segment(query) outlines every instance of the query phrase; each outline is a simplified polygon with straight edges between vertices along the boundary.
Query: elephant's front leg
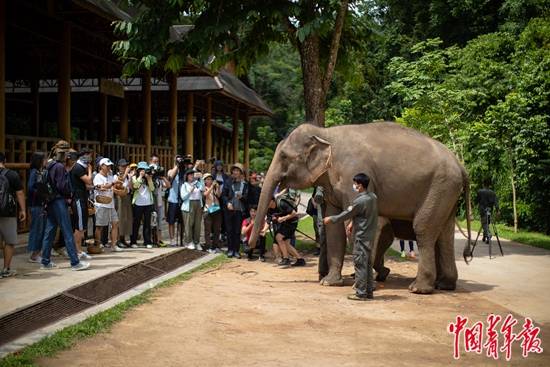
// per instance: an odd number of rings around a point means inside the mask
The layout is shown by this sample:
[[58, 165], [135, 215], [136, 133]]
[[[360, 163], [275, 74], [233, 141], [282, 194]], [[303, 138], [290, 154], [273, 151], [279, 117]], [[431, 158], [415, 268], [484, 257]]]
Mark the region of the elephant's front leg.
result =
[[[346, 236], [344, 224], [329, 224], [325, 226], [326, 242], [326, 260], [328, 267], [328, 274], [323, 277], [320, 282], [321, 285], [330, 286], [339, 286], [343, 285], [343, 281], [341, 273], [343, 264], [346, 246]], [[332, 206], [328, 205], [326, 211], [326, 216], [338, 214], [340, 210]]]

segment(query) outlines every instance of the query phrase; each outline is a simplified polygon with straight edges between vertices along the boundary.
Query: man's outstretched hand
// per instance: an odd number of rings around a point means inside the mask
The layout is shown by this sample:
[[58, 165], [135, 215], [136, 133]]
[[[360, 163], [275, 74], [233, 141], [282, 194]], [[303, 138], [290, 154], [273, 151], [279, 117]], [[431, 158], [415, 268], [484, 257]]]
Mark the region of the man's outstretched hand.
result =
[[330, 223], [331, 222], [330, 217], [324, 217], [323, 220], [323, 224], [326, 225]]

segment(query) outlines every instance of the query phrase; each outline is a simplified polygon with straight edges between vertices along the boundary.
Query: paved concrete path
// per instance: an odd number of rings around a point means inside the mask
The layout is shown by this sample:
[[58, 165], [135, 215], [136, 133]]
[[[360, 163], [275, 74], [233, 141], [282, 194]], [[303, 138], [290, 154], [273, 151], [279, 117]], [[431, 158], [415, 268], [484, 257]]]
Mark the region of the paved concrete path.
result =
[[[504, 256], [501, 256], [495, 240], [492, 247], [493, 258], [489, 260], [488, 251], [488, 245], [478, 242], [474, 253], [475, 257], [468, 266], [463, 260], [462, 251], [466, 241], [460, 232], [455, 231], [455, 256], [459, 274], [459, 287], [475, 293], [525, 317], [530, 317], [540, 323], [550, 322], [550, 261], [550, 251], [514, 242], [501, 238]], [[399, 251], [399, 241], [395, 241], [392, 247]], [[473, 232], [474, 239], [477, 232]], [[408, 243], [405, 247], [408, 251]]]

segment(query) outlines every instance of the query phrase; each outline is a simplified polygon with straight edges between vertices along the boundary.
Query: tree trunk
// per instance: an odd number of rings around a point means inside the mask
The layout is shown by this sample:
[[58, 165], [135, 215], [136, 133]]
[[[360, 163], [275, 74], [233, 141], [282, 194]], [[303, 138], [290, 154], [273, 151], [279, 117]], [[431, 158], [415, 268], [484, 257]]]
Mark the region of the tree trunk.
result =
[[517, 215], [516, 196], [516, 189], [514, 177], [514, 172], [515, 171], [511, 170], [511, 182], [512, 192], [513, 208], [513, 212], [514, 232], [517, 233], [518, 229], [518, 219]]
[[323, 93], [322, 82], [323, 79], [321, 73], [320, 66], [319, 37], [313, 34], [306, 37], [303, 42], [299, 45], [304, 93], [305, 111], [305, 115], [306, 121], [320, 126], [324, 126], [324, 110], [321, 115], [320, 111], [322, 108], [321, 101], [324, 102], [325, 94]]

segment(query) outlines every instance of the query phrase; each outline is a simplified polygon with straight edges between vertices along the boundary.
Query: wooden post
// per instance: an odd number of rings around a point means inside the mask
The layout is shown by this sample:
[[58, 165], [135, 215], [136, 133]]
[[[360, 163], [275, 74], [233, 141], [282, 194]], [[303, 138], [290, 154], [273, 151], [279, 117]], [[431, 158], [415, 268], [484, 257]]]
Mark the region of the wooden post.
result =
[[69, 22], [64, 22], [63, 27], [63, 37], [60, 51], [59, 64], [58, 91], [58, 127], [59, 137], [70, 142], [71, 138], [71, 75], [71, 26]]
[[232, 155], [232, 148], [231, 141], [232, 141], [231, 137], [225, 139], [225, 158], [224, 163], [230, 165], [234, 163], [236, 162], [230, 162], [233, 160]]
[[107, 141], [107, 132], [108, 110], [108, 97], [105, 93], [100, 93], [99, 98], [99, 139], [101, 145]]
[[206, 141], [205, 148], [206, 146], [205, 159], [209, 159], [216, 155], [213, 153], [212, 144], [213, 139], [212, 124], [212, 102], [210, 94], [207, 98], [206, 124]]
[[129, 96], [125, 93], [125, 94], [121, 102], [121, 106], [120, 127], [120, 137], [121, 143], [123, 143], [127, 144], [128, 142], [128, 100]]
[[193, 128], [193, 123], [194, 101], [194, 96], [191, 92], [187, 96], [187, 104], [186, 127], [185, 132], [186, 130], [186, 145], [185, 150], [186, 154], [193, 156], [194, 133]]
[[232, 138], [231, 142], [232, 150], [232, 156], [231, 154], [232, 163], [234, 163], [238, 162], [239, 141], [238, 137], [239, 133], [239, 111], [238, 107], [236, 107], [234, 112], [233, 121], [232, 128], [233, 126], [232, 133]]
[[243, 121], [243, 136], [244, 134], [243, 141], [243, 146], [244, 146], [243, 150], [243, 154], [244, 166], [247, 171], [249, 170], [250, 159], [249, 158], [249, 136], [250, 122], [248, 114], [246, 114]]
[[212, 149], [212, 157], [216, 157], [216, 159], [220, 159], [220, 157], [218, 153], [218, 131], [214, 129], [212, 129], [212, 125], [211, 124], [212, 134], [212, 143], [213, 141]]
[[143, 118], [143, 133], [145, 148], [145, 159], [148, 160], [151, 155], [152, 151], [151, 142], [151, 114], [152, 110], [151, 99], [151, 72], [147, 71], [143, 78], [142, 85], [143, 103], [144, 107]]
[[39, 83], [38, 76], [36, 79], [31, 80], [31, 95], [33, 107], [32, 116], [32, 121], [34, 125], [34, 131], [36, 136], [40, 136], [40, 106]]
[[176, 156], [178, 148], [177, 129], [178, 105], [177, 75], [173, 74], [170, 79], [169, 90], [170, 98], [170, 112], [169, 116], [170, 134], [170, 142], [172, 150], [172, 156]]
[[4, 0], [0, 0], [0, 152], [5, 153], [5, 141], [6, 125], [5, 118], [6, 120], [5, 99], [5, 81], [6, 77], [5, 72], [5, 45], [6, 23], [6, 17], [5, 10], [6, 8]]

